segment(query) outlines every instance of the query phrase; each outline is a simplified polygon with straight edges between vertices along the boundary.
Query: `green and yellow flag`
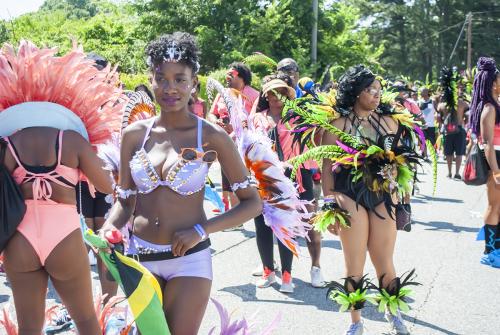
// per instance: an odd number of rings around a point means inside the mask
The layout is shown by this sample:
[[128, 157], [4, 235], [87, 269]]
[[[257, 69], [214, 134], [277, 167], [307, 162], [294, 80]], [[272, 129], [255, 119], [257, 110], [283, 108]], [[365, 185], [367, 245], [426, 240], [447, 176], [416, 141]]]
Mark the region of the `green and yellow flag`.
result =
[[86, 229], [84, 233], [84, 239], [92, 247], [99, 249], [99, 255], [112, 275], [124, 292], [135, 319], [136, 324], [139, 330], [142, 335], [170, 335], [170, 333], [162, 307], [162, 293], [159, 285], [155, 277], [144, 267], [138, 262], [114, 250], [110, 254], [101, 250], [108, 248], [107, 242], [98, 236], [90, 229]]

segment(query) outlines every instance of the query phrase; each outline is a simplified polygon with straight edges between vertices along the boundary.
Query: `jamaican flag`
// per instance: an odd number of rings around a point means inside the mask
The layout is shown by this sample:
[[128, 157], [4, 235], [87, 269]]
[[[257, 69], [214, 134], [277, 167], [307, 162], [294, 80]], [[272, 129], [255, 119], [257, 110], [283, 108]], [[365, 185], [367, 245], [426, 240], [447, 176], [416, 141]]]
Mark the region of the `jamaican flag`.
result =
[[84, 233], [84, 239], [92, 247], [99, 249], [99, 255], [114, 278], [119, 284], [125, 294], [135, 319], [136, 324], [139, 330], [142, 335], [170, 335], [170, 333], [162, 307], [162, 293], [159, 284], [153, 275], [144, 267], [138, 262], [114, 250], [110, 254], [101, 250], [108, 248], [107, 242], [96, 235], [90, 229], [86, 229]]

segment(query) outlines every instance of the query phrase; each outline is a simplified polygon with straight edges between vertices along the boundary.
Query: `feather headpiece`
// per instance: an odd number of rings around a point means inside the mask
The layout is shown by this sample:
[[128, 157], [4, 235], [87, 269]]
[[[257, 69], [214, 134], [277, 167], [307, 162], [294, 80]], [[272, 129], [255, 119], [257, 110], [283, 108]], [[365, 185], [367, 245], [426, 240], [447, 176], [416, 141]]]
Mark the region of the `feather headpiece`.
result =
[[128, 125], [133, 123], [139, 120], [147, 119], [156, 115], [155, 108], [154, 104], [149, 97], [146, 92], [140, 91], [136, 92], [129, 93], [129, 100], [124, 110], [122, 118], [122, 125], [121, 130], [123, 131]]
[[[47, 126], [54, 127], [54, 119], [70, 119], [76, 116], [83, 126], [74, 130], [82, 132], [80, 128], [86, 130], [90, 143], [95, 144], [102, 143], [109, 139], [112, 133], [120, 130], [120, 116], [127, 100], [119, 86], [119, 78], [115, 68], [108, 66], [101, 71], [96, 68], [93, 61], [88, 59], [82, 49], [75, 44], [70, 52], [60, 57], [55, 56], [58, 49], [37, 48], [32, 42], [22, 40], [17, 51], [12, 46], [6, 43], [0, 52], [0, 135], [11, 135], [13, 127], [20, 129], [32, 126]], [[25, 115], [21, 118], [20, 110], [26, 110], [32, 117]], [[15, 126], [5, 120], [14, 120]], [[33, 104], [38, 104], [40, 108], [33, 108]], [[75, 128], [69, 125], [67, 129]], [[21, 106], [17, 106], [24, 103], [28, 103]], [[60, 106], [56, 108], [53, 104]]]
[[460, 78], [458, 73], [455, 68], [451, 69], [447, 67], [443, 67], [440, 74], [440, 83], [443, 93], [443, 98], [450, 113], [456, 113], [458, 106], [458, 82]]

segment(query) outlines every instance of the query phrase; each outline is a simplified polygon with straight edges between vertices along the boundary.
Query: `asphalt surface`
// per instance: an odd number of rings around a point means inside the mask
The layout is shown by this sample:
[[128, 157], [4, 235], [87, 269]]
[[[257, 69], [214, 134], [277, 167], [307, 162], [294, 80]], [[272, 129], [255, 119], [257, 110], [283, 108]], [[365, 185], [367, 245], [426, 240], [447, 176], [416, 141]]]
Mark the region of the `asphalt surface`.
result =
[[[415, 288], [411, 311], [404, 317], [412, 334], [478, 334], [493, 335], [500, 334], [500, 270], [479, 263], [484, 243], [475, 241], [476, 233], [482, 225], [482, 214], [487, 203], [485, 187], [466, 186], [463, 182], [446, 179], [446, 165], [440, 162], [437, 193], [432, 195], [432, 180], [429, 166], [418, 176], [422, 180], [419, 193], [412, 199], [413, 219], [412, 232], [399, 232], [394, 259], [398, 274], [416, 268], [421, 286]], [[292, 294], [279, 293], [279, 283], [265, 289], [257, 289], [251, 272], [260, 263], [255, 240], [255, 230], [252, 221], [235, 230], [211, 235], [214, 273], [212, 296], [225, 306], [235, 320], [244, 317], [251, 320], [256, 331], [262, 330], [276, 318], [281, 318], [273, 334], [307, 334], [322, 335], [343, 334], [350, 323], [348, 314], [338, 312], [338, 308], [325, 298], [327, 289], [312, 288], [310, 284], [310, 258], [302, 240], [302, 256], [294, 261], [292, 273], [296, 291]], [[321, 262], [324, 276], [328, 280], [338, 280], [343, 277], [344, 262], [340, 242], [337, 237], [327, 233], [323, 239]], [[369, 306], [362, 311], [366, 329], [365, 334], [388, 334], [388, 324], [373, 306]], [[214, 305], [210, 303], [199, 334], [207, 334], [212, 327], [219, 325], [219, 317]], [[0, 277], [0, 308], [11, 302], [11, 292], [5, 277]], [[375, 278], [375, 271], [368, 258], [365, 272]], [[214, 166], [211, 171], [212, 180], [220, 180], [218, 166]], [[58, 299], [51, 288], [47, 294], [51, 304]], [[96, 294], [99, 290], [96, 273], [92, 272]], [[206, 202], [206, 212], [211, 215], [213, 206]], [[275, 255], [279, 254], [275, 245]]]

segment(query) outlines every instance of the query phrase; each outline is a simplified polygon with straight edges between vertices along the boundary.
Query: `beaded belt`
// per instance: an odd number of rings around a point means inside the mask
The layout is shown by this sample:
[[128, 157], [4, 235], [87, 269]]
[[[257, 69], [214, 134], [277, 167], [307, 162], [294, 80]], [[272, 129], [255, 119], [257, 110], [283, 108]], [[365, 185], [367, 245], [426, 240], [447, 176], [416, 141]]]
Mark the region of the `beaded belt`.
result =
[[[151, 253], [143, 254], [139, 253], [135, 254], [127, 254], [126, 256], [134, 259], [140, 262], [156, 261], [173, 259], [178, 258], [183, 256], [174, 256], [171, 251], [164, 251], [166, 252]], [[201, 251], [209, 247], [211, 244], [209, 239], [202, 241], [186, 252], [184, 256], [191, 254]]]

